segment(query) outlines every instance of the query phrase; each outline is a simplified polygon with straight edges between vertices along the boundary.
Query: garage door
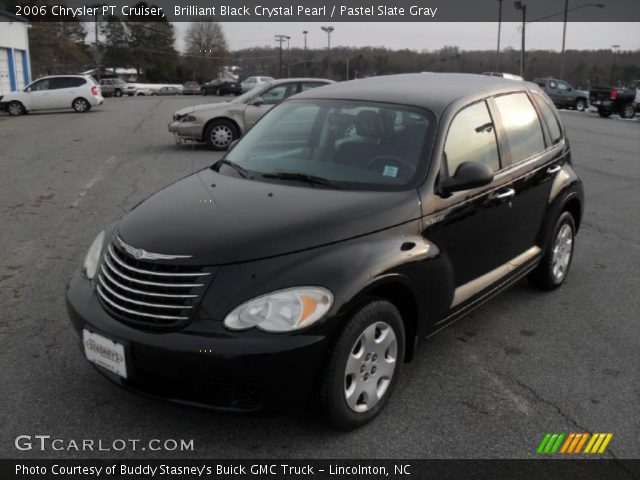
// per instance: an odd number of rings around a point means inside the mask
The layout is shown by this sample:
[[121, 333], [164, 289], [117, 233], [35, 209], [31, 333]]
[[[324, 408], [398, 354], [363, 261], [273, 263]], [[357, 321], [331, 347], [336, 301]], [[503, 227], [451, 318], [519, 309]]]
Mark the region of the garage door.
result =
[[22, 51], [20, 50], [14, 50], [15, 66], [16, 75], [17, 89], [21, 90], [25, 87], [24, 82], [23, 60]]
[[0, 48], [0, 95], [5, 94], [11, 91], [11, 85], [10, 81], [9, 72], [8, 49], [4, 48]]

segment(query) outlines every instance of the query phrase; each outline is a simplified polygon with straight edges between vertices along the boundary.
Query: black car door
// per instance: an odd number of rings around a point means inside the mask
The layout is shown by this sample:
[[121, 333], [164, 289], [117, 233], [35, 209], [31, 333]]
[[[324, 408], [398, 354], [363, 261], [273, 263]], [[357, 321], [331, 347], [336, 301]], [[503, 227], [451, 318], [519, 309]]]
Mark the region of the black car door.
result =
[[[510, 227], [504, 220], [509, 217], [513, 192], [510, 175], [502, 171], [502, 164], [495, 124], [486, 102], [482, 101], [465, 107], [458, 112], [449, 126], [442, 154], [443, 164], [439, 174], [441, 178], [452, 176], [461, 162], [478, 162], [487, 165], [496, 175], [491, 185], [454, 193], [449, 197], [434, 196], [424, 207], [430, 214], [425, 219], [426, 229], [423, 235], [439, 248], [452, 268], [455, 287], [460, 287], [499, 267], [513, 258], [513, 250], [510, 246], [511, 241]], [[455, 298], [454, 306], [467, 298]]]

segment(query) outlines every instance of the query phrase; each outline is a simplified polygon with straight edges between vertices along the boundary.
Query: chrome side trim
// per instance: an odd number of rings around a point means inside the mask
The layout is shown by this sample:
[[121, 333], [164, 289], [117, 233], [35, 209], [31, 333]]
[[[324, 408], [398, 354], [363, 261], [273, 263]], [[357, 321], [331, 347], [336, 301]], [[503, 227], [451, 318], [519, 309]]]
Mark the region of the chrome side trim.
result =
[[108, 298], [101, 289], [101, 287], [98, 283], [97, 288], [100, 295], [100, 298], [106, 302], [112, 307], [127, 313], [134, 315], [138, 315], [153, 318], [173, 320], [188, 320], [188, 317], [163, 315], [149, 314], [146, 313], [128, 309], [124, 307], [118, 305]]
[[156, 308], [178, 309], [180, 310], [193, 308], [192, 306], [186, 305], [175, 305], [157, 304], [144, 302], [137, 300], [127, 298], [119, 294], [111, 289], [100, 276], [99, 279], [100, 285], [108, 291], [112, 295], [117, 298], [126, 302], [131, 303], [138, 305]]
[[118, 236], [116, 240], [120, 247], [133, 257], [137, 259], [162, 260], [172, 260], [177, 259], [192, 258], [192, 255], [171, 255], [148, 252], [142, 249], [136, 248], [126, 243]]
[[110, 262], [109, 256], [104, 256], [104, 263], [108, 266], [111, 271], [120, 277], [132, 282], [140, 284], [147, 285], [157, 286], [170, 288], [191, 287], [200, 287], [205, 284], [184, 283], [186, 284], [164, 283], [152, 282], [133, 278], [126, 275], [116, 269]]
[[128, 265], [119, 258], [117, 257], [112, 248], [109, 244], [108, 250], [109, 256], [118, 263], [122, 267], [134, 272], [148, 275], [152, 275], [170, 277], [181, 277], [206, 276], [211, 274], [206, 272], [183, 273], [161, 272], [139, 269]]
[[487, 273], [471, 281], [456, 288], [450, 308], [453, 308], [467, 300], [483, 290], [498, 282], [502, 278], [520, 267], [540, 253], [540, 247], [534, 246], [506, 263]]
[[117, 286], [117, 287], [130, 292], [141, 295], [153, 296], [165, 298], [197, 298], [199, 295], [179, 294], [168, 294], [151, 292], [147, 292], [139, 290], [134, 289], [123, 285], [111, 277], [108, 272], [102, 264], [101, 267], [101, 272], [109, 281]]

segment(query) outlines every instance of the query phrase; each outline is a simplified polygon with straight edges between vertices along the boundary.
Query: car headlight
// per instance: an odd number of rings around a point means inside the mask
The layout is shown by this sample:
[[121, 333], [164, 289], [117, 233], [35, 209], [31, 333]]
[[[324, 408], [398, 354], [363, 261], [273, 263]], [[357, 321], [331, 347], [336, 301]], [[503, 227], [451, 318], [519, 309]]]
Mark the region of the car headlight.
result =
[[104, 244], [105, 232], [101, 231], [94, 240], [89, 249], [85, 258], [83, 267], [86, 275], [88, 279], [92, 279], [95, 275]]
[[192, 115], [187, 115], [189, 114], [185, 115], [179, 120], [182, 122], [191, 122], [196, 121], [196, 117]]
[[268, 332], [280, 332], [291, 331], [307, 327], [325, 316], [333, 304], [333, 294], [328, 290], [321, 287], [296, 287], [267, 294], [253, 299], [239, 306], [227, 315], [224, 321], [224, 325], [231, 330], [245, 330], [255, 327]]

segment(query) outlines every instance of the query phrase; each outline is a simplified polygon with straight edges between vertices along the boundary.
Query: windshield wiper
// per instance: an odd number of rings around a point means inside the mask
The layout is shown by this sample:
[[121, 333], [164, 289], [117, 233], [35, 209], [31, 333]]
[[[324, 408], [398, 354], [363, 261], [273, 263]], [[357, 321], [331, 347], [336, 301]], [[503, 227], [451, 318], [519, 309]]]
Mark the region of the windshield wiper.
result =
[[322, 177], [296, 172], [277, 172], [273, 173], [268, 173], [262, 174], [262, 178], [269, 178], [287, 180], [298, 181], [310, 184], [311, 185], [320, 185], [336, 189], [341, 189], [341, 187], [334, 181]]
[[[233, 168], [239, 173], [242, 178], [249, 178], [250, 176], [249, 171], [239, 165], [224, 158], [215, 163], [217, 164], [215, 165], [222, 164], [227, 165]], [[218, 170], [219, 172], [219, 167]]]

